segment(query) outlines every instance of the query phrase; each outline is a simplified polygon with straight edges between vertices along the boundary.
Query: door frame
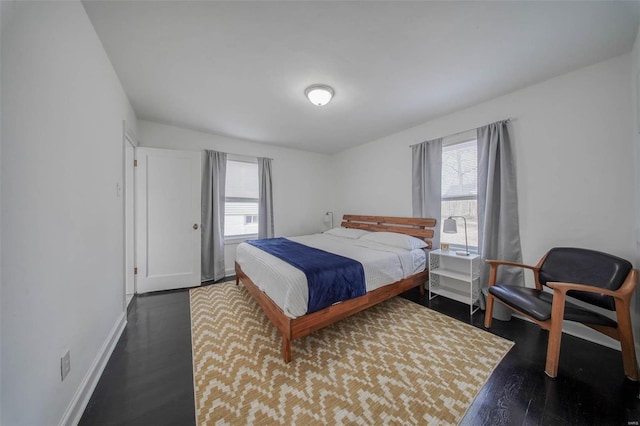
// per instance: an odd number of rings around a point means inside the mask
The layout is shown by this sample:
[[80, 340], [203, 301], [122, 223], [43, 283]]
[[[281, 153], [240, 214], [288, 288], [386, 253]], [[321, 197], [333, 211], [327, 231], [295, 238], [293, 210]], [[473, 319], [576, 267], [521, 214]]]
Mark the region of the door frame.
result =
[[[124, 236], [123, 243], [123, 304], [125, 311], [137, 293], [135, 272], [128, 270], [136, 267], [136, 230], [135, 173], [136, 150], [137, 146], [136, 140], [126, 129], [126, 122], [123, 131], [123, 220], [124, 228], [123, 232]], [[132, 158], [128, 158], [127, 149], [132, 149]], [[127, 170], [131, 172], [129, 181], [127, 178]], [[127, 249], [131, 247], [131, 253]], [[128, 297], [129, 293], [133, 296]]]

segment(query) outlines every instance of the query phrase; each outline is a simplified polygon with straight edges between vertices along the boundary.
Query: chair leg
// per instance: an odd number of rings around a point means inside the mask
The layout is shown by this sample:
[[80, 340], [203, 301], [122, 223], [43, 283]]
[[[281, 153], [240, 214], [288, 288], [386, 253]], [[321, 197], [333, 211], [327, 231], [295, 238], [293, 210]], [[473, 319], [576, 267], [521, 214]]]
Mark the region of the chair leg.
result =
[[[484, 324], [486, 328], [490, 328], [492, 324], [492, 319], [494, 300], [494, 296], [489, 292], [487, 292], [487, 304], [485, 314], [485, 319]], [[497, 274], [497, 270], [498, 266], [495, 264], [490, 264], [489, 277], [488, 287], [489, 289], [496, 284]]]
[[560, 349], [562, 334], [562, 328], [564, 315], [565, 295], [555, 290], [552, 304], [551, 325], [549, 332], [548, 344], [546, 361], [545, 372], [550, 378], [557, 378]]
[[486, 328], [490, 328], [492, 325], [492, 316], [494, 301], [494, 296], [491, 295], [491, 293], [488, 293], [487, 300], [484, 325]]
[[636, 354], [632, 330], [632, 324], [628, 304], [620, 300], [616, 300], [616, 310], [618, 325], [623, 361], [625, 375], [632, 381], [638, 381], [638, 371]]

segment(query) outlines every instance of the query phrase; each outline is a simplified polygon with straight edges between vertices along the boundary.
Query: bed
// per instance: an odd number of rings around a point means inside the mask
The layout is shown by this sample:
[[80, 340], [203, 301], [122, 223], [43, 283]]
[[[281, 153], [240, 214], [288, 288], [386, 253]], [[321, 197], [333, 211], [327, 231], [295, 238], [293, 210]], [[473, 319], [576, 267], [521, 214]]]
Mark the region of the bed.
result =
[[[366, 281], [366, 294], [336, 303], [311, 313], [306, 312], [305, 298], [306, 276], [294, 267], [248, 243], [240, 243], [236, 255], [236, 284], [242, 282], [270, 320], [281, 333], [283, 357], [286, 363], [291, 361], [291, 342], [415, 287], [419, 287], [422, 294], [428, 274], [427, 265], [427, 252], [430, 248], [436, 220], [428, 218], [417, 218], [345, 215], [340, 228], [324, 234], [288, 238], [292, 241], [352, 258], [363, 264]], [[394, 236], [389, 232], [418, 238], [426, 244], [425, 248], [410, 250], [398, 250], [381, 243], [380, 237]], [[365, 237], [353, 237], [359, 233], [369, 234]], [[397, 263], [393, 263], [392, 258], [398, 258]]]

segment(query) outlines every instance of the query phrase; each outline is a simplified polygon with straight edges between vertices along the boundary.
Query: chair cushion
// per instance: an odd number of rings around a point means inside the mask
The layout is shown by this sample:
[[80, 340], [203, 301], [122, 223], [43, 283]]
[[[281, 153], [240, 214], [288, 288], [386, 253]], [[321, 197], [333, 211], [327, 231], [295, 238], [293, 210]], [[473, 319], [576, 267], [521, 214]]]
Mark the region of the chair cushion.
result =
[[[530, 288], [515, 286], [497, 284], [489, 288], [489, 292], [494, 296], [515, 309], [540, 321], [545, 321], [551, 318], [552, 301], [553, 295], [549, 293]], [[564, 319], [583, 323], [594, 324], [612, 327], [617, 327], [617, 322], [607, 317], [576, 305], [568, 301], [565, 301]]]
[[[597, 251], [579, 248], [571, 248], [562, 247], [550, 249], [540, 269], [539, 278], [541, 284], [545, 285], [549, 282], [563, 282], [584, 284], [615, 291], [621, 286], [632, 267], [631, 263], [618, 257]], [[615, 303], [612, 297], [600, 294], [576, 291], [569, 291], [568, 295], [588, 303], [610, 310], [615, 310]]]

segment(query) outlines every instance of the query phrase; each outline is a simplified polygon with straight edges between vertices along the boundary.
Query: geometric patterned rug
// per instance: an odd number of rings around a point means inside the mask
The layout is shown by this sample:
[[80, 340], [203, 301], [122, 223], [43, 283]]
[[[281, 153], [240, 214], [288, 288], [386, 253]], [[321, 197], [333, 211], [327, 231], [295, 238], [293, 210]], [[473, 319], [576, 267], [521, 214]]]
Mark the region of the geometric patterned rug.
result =
[[243, 286], [228, 282], [190, 290], [191, 324], [196, 416], [198, 425], [221, 424], [284, 424], [288, 425], [343, 424], [458, 424], [496, 366], [514, 343], [399, 297], [394, 298], [292, 342], [292, 361], [286, 365], [282, 359], [280, 334]]

